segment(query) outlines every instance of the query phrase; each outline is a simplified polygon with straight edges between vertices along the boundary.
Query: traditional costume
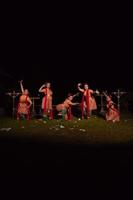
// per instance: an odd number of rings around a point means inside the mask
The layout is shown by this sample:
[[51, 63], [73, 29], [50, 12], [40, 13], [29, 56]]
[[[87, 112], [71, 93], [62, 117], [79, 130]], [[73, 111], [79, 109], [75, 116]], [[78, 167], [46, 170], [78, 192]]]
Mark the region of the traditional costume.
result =
[[22, 94], [19, 99], [18, 107], [17, 112], [17, 119], [19, 120], [21, 116], [25, 117], [26, 115], [26, 119], [29, 120], [30, 118], [30, 108], [32, 104], [32, 102], [29, 96], [29, 93], [27, 89], [25, 91], [22, 84], [22, 81], [20, 81], [20, 83]]
[[47, 85], [50, 83], [46, 83], [48, 84], [42, 86], [39, 90], [39, 92], [45, 93], [44, 94], [44, 96], [42, 100], [42, 105], [41, 107], [43, 111], [43, 115], [49, 117], [49, 119], [53, 119], [52, 104], [52, 97], [53, 93], [51, 89], [50, 88], [50, 84], [47, 88]]
[[77, 105], [79, 103], [73, 103], [72, 100], [75, 95], [69, 94], [68, 93], [68, 98], [66, 98], [66, 99], [62, 104], [58, 104], [56, 107], [56, 108], [59, 113], [59, 115], [60, 115], [66, 120], [71, 120], [72, 118], [72, 107], [73, 105]]
[[107, 107], [106, 120], [109, 121], [114, 121], [112, 122], [120, 121], [120, 115], [119, 111], [115, 108], [114, 104], [110, 96], [107, 96], [107, 100], [106, 98], [107, 102]]
[[91, 115], [92, 111], [97, 109], [97, 107], [95, 99], [92, 95], [94, 92], [92, 89], [89, 89], [88, 84], [85, 84], [84, 89], [81, 89], [80, 86], [82, 84], [78, 84], [78, 89], [83, 93], [81, 106], [82, 114], [82, 118], [87, 117], [88, 119]]
[[20, 116], [25, 115], [26, 115], [27, 120], [31, 119], [30, 118], [30, 106], [32, 103], [30, 99], [27, 95], [21, 95], [19, 100], [17, 112], [17, 119], [20, 119]]

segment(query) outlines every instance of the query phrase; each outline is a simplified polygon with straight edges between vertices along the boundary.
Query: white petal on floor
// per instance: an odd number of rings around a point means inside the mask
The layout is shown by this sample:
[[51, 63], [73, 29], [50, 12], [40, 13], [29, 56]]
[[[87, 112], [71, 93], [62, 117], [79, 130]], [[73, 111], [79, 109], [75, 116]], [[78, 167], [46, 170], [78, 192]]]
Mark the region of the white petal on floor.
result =
[[7, 132], [11, 130], [13, 128], [1, 128], [0, 131], [7, 131]]
[[85, 132], [87, 131], [84, 129], [79, 129], [80, 131]]
[[20, 128], [24, 129], [26, 127], [23, 126]]
[[60, 128], [63, 128], [61, 129], [66, 128], [62, 125], [60, 125]]

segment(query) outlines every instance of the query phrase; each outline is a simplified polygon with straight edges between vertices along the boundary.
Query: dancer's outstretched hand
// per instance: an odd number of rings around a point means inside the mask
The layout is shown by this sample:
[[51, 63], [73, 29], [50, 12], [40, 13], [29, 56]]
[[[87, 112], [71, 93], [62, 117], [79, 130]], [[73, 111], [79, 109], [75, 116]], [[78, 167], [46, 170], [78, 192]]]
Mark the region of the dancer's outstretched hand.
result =
[[97, 89], [95, 92], [96, 94], [100, 94], [100, 93]]
[[81, 83], [78, 83], [78, 87], [81, 86]]
[[24, 80], [20, 80], [19, 83], [22, 83], [23, 81]]

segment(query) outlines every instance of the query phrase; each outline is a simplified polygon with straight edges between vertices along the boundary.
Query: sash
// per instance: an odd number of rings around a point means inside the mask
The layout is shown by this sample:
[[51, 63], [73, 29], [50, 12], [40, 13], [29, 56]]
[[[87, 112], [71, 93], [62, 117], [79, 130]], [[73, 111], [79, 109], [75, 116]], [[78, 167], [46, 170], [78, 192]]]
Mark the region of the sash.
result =
[[84, 117], [84, 102], [86, 102], [87, 110], [87, 116], [90, 116], [90, 101], [89, 88], [86, 93], [86, 98], [83, 92], [82, 101], [82, 117]]
[[47, 107], [47, 89], [46, 87], [46, 91], [44, 99], [44, 112], [45, 114], [47, 110], [46, 105]]

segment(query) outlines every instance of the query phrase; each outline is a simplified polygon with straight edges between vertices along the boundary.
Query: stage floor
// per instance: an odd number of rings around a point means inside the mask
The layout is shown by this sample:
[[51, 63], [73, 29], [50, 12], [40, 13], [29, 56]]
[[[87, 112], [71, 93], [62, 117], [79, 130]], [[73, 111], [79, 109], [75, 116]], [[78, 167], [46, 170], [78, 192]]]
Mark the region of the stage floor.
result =
[[[67, 121], [57, 120], [47, 121], [36, 119], [29, 121], [18, 121], [7, 118], [1, 118], [0, 121], [0, 146], [0, 176], [1, 180], [6, 180], [6, 184], [15, 179], [19, 184], [23, 182], [28, 187], [32, 186], [33, 188], [39, 186], [40, 188], [45, 187], [45, 189], [65, 190], [71, 187], [72, 191], [80, 191], [82, 186], [84, 186], [85, 191], [92, 190], [105, 193], [110, 191], [115, 188], [118, 192], [118, 186], [120, 187], [120, 191], [124, 189], [127, 184], [132, 180], [133, 176], [132, 170], [133, 168], [133, 115], [123, 115], [120, 122], [116, 123], [108, 123], [104, 121], [104, 119], [94, 116], [88, 120], [80, 120], [75, 118], [73, 121]], [[4, 129], [6, 128], [12, 128], [10, 129]]]
[[10, 118], [0, 118], [0, 137], [14, 139], [14, 138], [25, 139], [31, 139], [37, 141], [52, 143], [56, 143], [65, 144], [63, 143], [72, 144], [108, 144], [123, 143], [132, 142], [133, 138], [133, 114], [126, 114], [121, 116], [121, 121], [113, 123], [114, 122], [107, 122], [102, 118], [98, 116], [93, 116], [89, 119], [82, 120], [79, 118], [75, 118], [71, 121], [67, 121], [60, 119], [49, 120], [43, 119], [33, 119], [29, 121], [23, 120], [18, 121]]

